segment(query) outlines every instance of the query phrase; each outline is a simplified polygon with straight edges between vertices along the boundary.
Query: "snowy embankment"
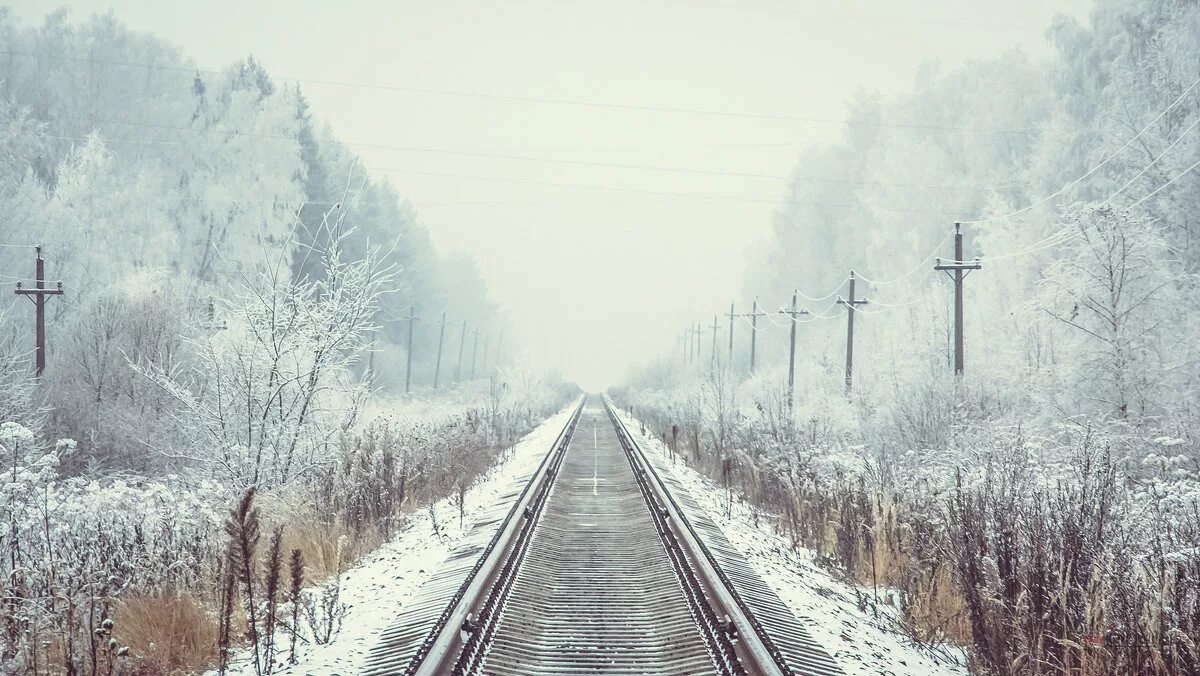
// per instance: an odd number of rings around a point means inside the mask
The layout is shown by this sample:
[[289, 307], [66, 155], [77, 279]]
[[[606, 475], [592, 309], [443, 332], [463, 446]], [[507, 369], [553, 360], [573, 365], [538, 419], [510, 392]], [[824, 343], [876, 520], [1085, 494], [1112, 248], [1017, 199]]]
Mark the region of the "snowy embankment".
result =
[[[948, 647], [934, 652], [913, 643], [903, 631], [897, 609], [883, 603], [878, 604], [879, 615], [859, 609], [857, 600], [861, 595], [872, 596], [875, 592], [869, 588], [855, 588], [816, 564], [816, 553], [806, 549], [793, 550], [787, 540], [765, 525], [764, 517], [755, 518], [752, 508], [741, 500], [735, 500], [729, 516], [725, 515], [725, 490], [690, 467], [677, 455], [671, 470], [713, 522], [717, 523], [730, 541], [797, 616], [802, 617], [811, 635], [830, 652], [849, 676], [965, 676], [967, 672], [963, 651]], [[659, 439], [640, 433], [640, 422], [618, 410], [631, 433], [645, 452], [657, 455], [669, 465], [670, 451]], [[877, 592], [881, 600], [890, 595], [890, 590], [880, 588]]]
[[[471, 527], [478, 515], [495, 504], [512, 477], [530, 473], [549, 450], [577, 403], [573, 403], [547, 419], [515, 445], [507, 460], [491, 470], [466, 493], [464, 517], [460, 525], [457, 505], [448, 496], [433, 505], [434, 517], [427, 507], [408, 515], [401, 532], [341, 576], [341, 600], [346, 606], [340, 631], [331, 642], [323, 645], [304, 645], [298, 649], [299, 659], [296, 665], [287, 665], [288, 639], [281, 631], [280, 664], [273, 673], [299, 675], [303, 674], [351, 676], [360, 673], [362, 664], [382, 631], [388, 627], [411, 596], [431, 575]], [[243, 653], [230, 673], [250, 675], [255, 672]]]

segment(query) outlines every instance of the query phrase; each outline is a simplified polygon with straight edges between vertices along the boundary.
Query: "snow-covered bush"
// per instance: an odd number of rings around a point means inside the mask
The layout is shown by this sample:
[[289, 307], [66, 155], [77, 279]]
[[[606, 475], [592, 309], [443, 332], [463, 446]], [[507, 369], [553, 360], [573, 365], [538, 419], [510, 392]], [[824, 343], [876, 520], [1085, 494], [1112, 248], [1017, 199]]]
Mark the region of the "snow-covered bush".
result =
[[[1032, 396], [974, 380], [926, 378], [901, 383], [871, 401], [817, 389], [797, 391], [794, 416], [788, 416], [785, 378], [768, 372], [741, 383], [734, 415], [723, 424], [701, 394], [710, 373], [685, 375], [666, 387], [621, 388], [611, 394], [669, 445], [677, 430], [694, 446], [680, 456], [756, 507], [797, 545], [814, 549], [859, 584], [899, 589], [908, 630], [918, 641], [969, 644], [974, 667], [985, 673], [1192, 673], [1200, 663], [1195, 637], [1200, 626], [1200, 493], [1200, 463], [1190, 441], [1117, 421], [1093, 423], [1026, 413], [1037, 408]], [[732, 425], [732, 447], [718, 443], [720, 424]]]
[[[393, 273], [374, 252], [355, 262], [343, 260], [340, 238], [324, 254], [324, 276], [318, 280], [294, 278], [284, 258], [267, 259], [234, 299], [224, 302], [227, 330], [193, 340], [191, 362], [180, 370], [154, 364], [142, 370], [179, 402], [180, 411], [176, 416], [184, 436], [172, 453], [182, 461], [231, 486], [272, 487], [286, 483], [332, 461], [337, 438], [353, 424], [370, 389], [352, 370], [369, 347], [379, 303]], [[341, 231], [340, 213], [325, 227]]]

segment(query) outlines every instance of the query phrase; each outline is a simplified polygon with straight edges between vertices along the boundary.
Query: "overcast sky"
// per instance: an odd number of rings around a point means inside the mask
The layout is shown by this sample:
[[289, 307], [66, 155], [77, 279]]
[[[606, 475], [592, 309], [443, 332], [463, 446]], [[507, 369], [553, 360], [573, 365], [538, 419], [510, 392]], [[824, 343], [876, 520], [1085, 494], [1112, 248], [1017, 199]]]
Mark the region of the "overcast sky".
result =
[[[368, 167], [383, 171], [413, 203], [441, 251], [463, 250], [477, 258], [494, 298], [507, 309], [529, 351], [591, 389], [619, 380], [630, 363], [667, 350], [684, 323], [720, 312], [740, 288], [746, 249], [763, 239], [799, 147], [839, 138], [846, 101], [861, 89], [893, 96], [909, 90], [920, 63], [933, 60], [946, 67], [1018, 47], [1038, 57], [1050, 52], [1043, 32], [1056, 12], [1083, 17], [1091, 0], [807, 2], [708, 0], [580, 0], [303, 2], [281, 0], [193, 2], [78, 0], [70, 3], [77, 17], [112, 8], [121, 21], [176, 43], [203, 68], [220, 67], [251, 53], [278, 77], [328, 81], [303, 85], [317, 116], [329, 122], [342, 140], [473, 154], [358, 148]], [[33, 22], [61, 3], [21, 0], [9, 3], [17, 16]], [[650, 165], [701, 170], [715, 174], [655, 171], [586, 163]], [[808, 121], [656, 110], [663, 108], [802, 118]], [[554, 103], [546, 99], [629, 105], [643, 109]], [[571, 162], [532, 161], [493, 156], [516, 155]], [[754, 178], [722, 175], [721, 171], [766, 175]], [[347, 85], [393, 85], [406, 91]], [[499, 94], [493, 98], [448, 93]]]

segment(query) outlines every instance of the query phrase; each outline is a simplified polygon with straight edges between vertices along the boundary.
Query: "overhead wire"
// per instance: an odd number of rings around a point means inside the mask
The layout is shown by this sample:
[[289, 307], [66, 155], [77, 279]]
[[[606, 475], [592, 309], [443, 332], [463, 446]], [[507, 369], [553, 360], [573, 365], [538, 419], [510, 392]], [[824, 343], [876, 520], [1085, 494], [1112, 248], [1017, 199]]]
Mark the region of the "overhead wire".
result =
[[902, 308], [911, 306], [926, 301], [926, 298], [922, 297], [918, 297], [910, 301], [899, 303], [887, 303], [868, 296], [862, 298], [872, 305], [890, 309]]
[[798, 289], [793, 290], [799, 297], [813, 303], [819, 303], [837, 294], [840, 290], [842, 286], [849, 278], [848, 276], [841, 279], [831, 291], [819, 297], [813, 297], [806, 294]]
[[[758, 198], [736, 195], [695, 193], [651, 190], [644, 189], [569, 183], [460, 174], [444, 172], [437, 172], [392, 168], [368, 167], [375, 171], [413, 175], [432, 176], [518, 184], [522, 184], [640, 194], [664, 195], [669, 196], [720, 201], [730, 201], [750, 203], [763, 203], [777, 205], [782, 204], [778, 199]], [[783, 201], [784, 205], [813, 206], [853, 209], [858, 205], [793, 201]], [[954, 216], [954, 212], [934, 212], [918, 209], [900, 208], [884, 209], [901, 213], [933, 214], [937, 215]]]
[[1041, 199], [1029, 205], [1001, 215], [978, 219], [959, 221], [964, 224], [975, 224], [991, 222], [1008, 218], [1027, 212], [1061, 195], [1105, 166], [1131, 145], [1188, 96], [1200, 83], [1200, 78], [1197, 78], [1168, 106], [1143, 127], [1131, 138], [1082, 175]]
[[909, 270], [893, 278], [885, 280], [879, 281], [874, 280], [863, 275], [859, 272], [855, 271], [856, 276], [871, 285], [876, 286], [884, 286], [893, 284], [904, 280], [916, 273], [922, 270], [929, 271], [928, 264], [930, 261], [937, 257], [937, 253], [951, 238], [954, 234], [954, 231], [950, 231], [943, 239], [939, 241], [923, 259], [915, 266]]
[[1121, 194], [1152, 167], [1185, 137], [1200, 124], [1200, 116], [1196, 120], [1169, 145], [1141, 170], [1107, 198], [1102, 202], [1106, 204], [1116, 197]]
[[[601, 168], [627, 169], [653, 172], [784, 181], [795, 180], [826, 184], [887, 187], [927, 190], [978, 190], [1005, 186], [983, 184], [939, 185], [867, 181], [794, 174], [788, 175], [637, 164], [528, 156], [494, 152], [374, 143], [355, 143], [345, 142], [344, 146], [432, 154], [473, 157]], [[290, 136], [220, 129], [205, 129], [148, 123], [108, 120], [101, 123], [208, 134], [272, 139], [296, 142], [297, 138]], [[182, 141], [133, 139], [101, 137], [102, 142], [142, 145], [183, 145]], [[83, 141], [90, 138], [47, 134], [45, 138]]]
[[1200, 160], [1190, 166], [1153, 191], [1139, 199], [1130, 205], [1131, 208], [1138, 206], [1193, 170], [1200, 166]]
[[[1026, 134], [1029, 130], [987, 129], [908, 123], [853, 121], [849, 120], [792, 115], [650, 105], [491, 93], [321, 79], [270, 75], [271, 79], [284, 82], [456, 97], [462, 97], [528, 103], [676, 114], [821, 123], [880, 128], [892, 128], [997, 134]], [[176, 72], [192, 75], [198, 74], [223, 75], [228, 71], [164, 64], [142, 63], [77, 56], [38, 54], [13, 50], [0, 50], [0, 55], [15, 57], [52, 60]]]

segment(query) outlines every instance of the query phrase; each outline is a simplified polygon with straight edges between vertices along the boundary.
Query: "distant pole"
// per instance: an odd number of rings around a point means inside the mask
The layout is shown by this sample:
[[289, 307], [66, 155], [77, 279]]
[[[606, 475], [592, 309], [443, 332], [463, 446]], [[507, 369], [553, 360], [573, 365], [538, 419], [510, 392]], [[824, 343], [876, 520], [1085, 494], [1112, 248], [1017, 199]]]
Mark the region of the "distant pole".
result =
[[701, 323], [698, 321], [694, 323], [695, 328], [694, 329], [696, 338], [694, 342], [694, 356], [696, 361], [699, 362], [702, 353], [701, 350], [701, 338], [704, 330], [701, 327]]
[[44, 373], [46, 366], [45, 304], [48, 296], [55, 295], [63, 295], [62, 283], [58, 281], [54, 289], [45, 289], [44, 262], [41, 256], [41, 247], [37, 246], [35, 250], [35, 289], [23, 289], [22, 284], [18, 281], [14, 294], [28, 296], [35, 306], [35, 375], [40, 378]]
[[416, 319], [415, 312], [415, 305], [410, 305], [410, 313], [408, 319], [409, 326], [408, 331], [407, 360], [405, 394], [410, 393], [411, 372], [412, 364], [413, 340], [414, 327]]
[[728, 363], [732, 369], [733, 359], [734, 333], [735, 304], [731, 301], [729, 314], [728, 315], [729, 320], [728, 351]]
[[755, 296], [753, 300], [751, 318], [751, 339], [750, 362], [750, 372], [753, 373], [756, 367], [756, 350], [757, 328], [758, 309], [757, 296]]
[[474, 336], [471, 369], [471, 379], [474, 380], [476, 376], [476, 367], [478, 351], [479, 335], [479, 330], [478, 327], [474, 330]]
[[443, 345], [446, 320], [446, 312], [443, 311], [440, 324], [438, 349], [435, 364], [435, 370], [433, 382], [433, 389], [438, 389], [440, 370], [440, 365], [442, 358]]
[[756, 348], [757, 326], [757, 319], [759, 315], [757, 297], [756, 295], [753, 300], [753, 304], [751, 316], [751, 340], [750, 363], [750, 372], [753, 373], [756, 366]]
[[849, 277], [848, 297], [844, 299], [839, 296], [836, 302], [846, 306], [848, 312], [846, 357], [845, 364], [845, 391], [848, 396], [852, 390], [853, 352], [854, 318], [858, 311], [856, 306], [868, 304], [866, 300], [859, 300], [855, 298], [855, 273], [851, 271]]
[[485, 333], [484, 337], [484, 341], [482, 361], [481, 365], [484, 371], [487, 371], [488, 367], [488, 351], [489, 341], [490, 335]]
[[690, 362], [690, 329], [686, 329], [681, 335], [683, 343], [683, 348], [684, 366], [686, 367]]
[[455, 372], [455, 382], [461, 382], [461, 377], [462, 367], [465, 344], [465, 339], [467, 327], [467, 322], [464, 320], [462, 324], [457, 364]]
[[798, 289], [793, 294], [792, 303], [790, 308], [782, 311], [789, 315], [791, 321], [790, 334], [789, 367], [788, 385], [787, 404], [789, 416], [794, 407], [795, 350], [796, 346], [797, 324], [797, 317], [804, 314], [809, 314], [808, 310], [801, 310], [798, 306]]
[[935, 259], [935, 270], [946, 271], [954, 281], [955, 287], [955, 340], [954, 371], [957, 376], [961, 376], [965, 371], [964, 328], [964, 305], [963, 282], [967, 274], [972, 270], [981, 269], [982, 265], [977, 256], [970, 264], [963, 259], [963, 246], [961, 228], [961, 223], [956, 222], [954, 237], [954, 261], [944, 264], [941, 258]]
[[500, 332], [497, 345], [494, 356], [494, 365], [499, 368], [503, 355], [502, 351], [505, 334], [503, 327]]
[[714, 315], [711, 331], [712, 335], [712, 343], [710, 353], [710, 363], [716, 363], [716, 357], [718, 325], [717, 315]]

